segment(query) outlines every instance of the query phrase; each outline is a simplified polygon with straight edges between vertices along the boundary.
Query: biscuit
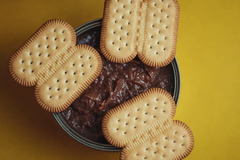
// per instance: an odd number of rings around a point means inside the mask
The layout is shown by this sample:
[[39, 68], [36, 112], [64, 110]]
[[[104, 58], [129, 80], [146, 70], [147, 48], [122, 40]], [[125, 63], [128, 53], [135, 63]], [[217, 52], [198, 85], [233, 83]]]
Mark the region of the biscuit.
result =
[[111, 110], [104, 116], [102, 124], [102, 130], [105, 137], [109, 143], [117, 147], [123, 148], [121, 155], [121, 160], [144, 159], [162, 159], [160, 158], [179, 160], [184, 158], [189, 155], [193, 148], [194, 144], [194, 140], [193, 135], [189, 127], [181, 121], [174, 121], [172, 120], [175, 114], [176, 109], [174, 101], [170, 94], [162, 89], [158, 88], [152, 88]]
[[152, 88], [141, 94], [133, 98], [126, 102], [111, 110], [104, 116], [102, 124], [102, 130], [105, 137], [108, 141], [111, 144], [118, 147], [124, 147], [126, 144], [131, 142], [137, 137], [144, 132], [153, 125], [159, 124], [163, 124], [174, 117], [176, 109], [174, 100], [169, 93], [162, 89], [158, 88]]
[[76, 35], [74, 29], [66, 22], [62, 20], [58, 20], [54, 19], [55, 20], [50, 20], [43, 24], [24, 44], [14, 53], [10, 59], [9, 64], [9, 69], [12, 76], [14, 80], [15, 80], [22, 85], [27, 86], [34, 86], [41, 73], [45, 73], [44, 69], [48, 67], [54, 60], [59, 59], [62, 55], [64, 53], [72, 46], [76, 45]]
[[157, 129], [158, 126], [149, 133], [145, 133], [147, 134], [151, 134], [153, 136], [150, 138], [146, 139], [141, 142], [137, 143], [135, 143], [124, 148], [123, 149], [120, 156], [122, 160], [146, 159], [153, 160], [163, 159], [174, 160], [179, 160], [183, 159], [188, 156], [191, 152], [193, 148], [194, 144], [194, 140], [193, 135], [189, 127], [185, 124], [183, 122], [174, 120], [175, 121], [170, 121], [166, 124], [165, 124], [163, 128], [159, 129]]
[[105, 3], [104, 13], [102, 25], [100, 48], [104, 56], [111, 61], [119, 63], [130, 62], [137, 54], [141, 61], [146, 64], [153, 67], [160, 67], [165, 66], [171, 62], [175, 58], [178, 27], [179, 13], [179, 6], [177, 0], [106, 0]]
[[48, 111], [55, 112], [59, 112], [65, 110], [97, 77], [100, 73], [102, 68], [102, 61], [100, 56], [94, 48], [86, 45], [79, 45], [75, 46], [76, 42], [76, 35], [73, 28], [68, 23], [61, 20], [50, 20], [41, 26], [12, 56], [9, 63], [9, 69], [13, 78], [22, 85], [27, 86], [31, 86], [36, 85], [35, 92], [36, 99], [41, 106]]

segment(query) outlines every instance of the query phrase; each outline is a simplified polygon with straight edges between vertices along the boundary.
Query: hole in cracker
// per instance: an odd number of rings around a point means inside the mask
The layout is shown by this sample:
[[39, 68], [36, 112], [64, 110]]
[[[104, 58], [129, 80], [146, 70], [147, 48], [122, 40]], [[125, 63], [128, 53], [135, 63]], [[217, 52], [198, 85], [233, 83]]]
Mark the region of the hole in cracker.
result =
[[88, 66], [91, 68], [92, 66], [93, 65]]
[[131, 115], [129, 114], [126, 116], [129, 117]]
[[49, 37], [45, 37], [46, 41], [48, 38]]
[[66, 92], [70, 91], [68, 90], [70, 89], [66, 89]]
[[145, 112], [145, 115], [147, 115], [147, 112]]
[[66, 41], [66, 39], [63, 39], [63, 41]]
[[122, 16], [122, 19], [124, 19], [124, 16]]
[[142, 122], [145, 123], [146, 123], [146, 121]]
[[134, 129], [136, 129], [136, 126], [134, 126]]
[[124, 27], [120, 27], [120, 30], [124, 29], [122, 28]]
[[160, 11], [161, 12], [163, 12], [162, 8]]
[[56, 32], [56, 29], [54, 29], [53, 32]]
[[121, 49], [122, 48], [118, 48], [119, 52]]
[[130, 14], [133, 12], [129, 11], [129, 15]]
[[147, 106], [149, 106], [148, 102], [146, 105]]
[[173, 142], [174, 143], [176, 143], [175, 139]]
[[162, 147], [165, 148], [167, 148], [167, 146]]
[[118, 12], [118, 10], [117, 8], [115, 12]]
[[75, 63], [73, 63], [72, 66], [75, 66]]
[[74, 72], [73, 75], [76, 75], [76, 72]]
[[113, 31], [113, 34], [115, 34], [115, 31]]
[[153, 108], [156, 110], [158, 107]]
[[50, 100], [52, 97], [53, 96], [49, 96]]
[[153, 28], [156, 26], [152, 25], [152, 29]]
[[38, 48], [40, 48], [40, 45], [38, 45]]
[[184, 135], [181, 137], [185, 138], [187, 136]]
[[166, 18], [169, 18], [169, 15], [167, 15]]
[[90, 59], [91, 59], [91, 57], [87, 58]]
[[159, 45], [160, 43], [158, 40], [157, 44]]
[[56, 49], [58, 49], [57, 45], [55, 48]]
[[153, 39], [153, 35], [152, 34], [151, 39]]
[[154, 53], [158, 55], [158, 52]]
[[152, 49], [152, 46], [148, 47], [151, 49]]
[[175, 152], [175, 150], [172, 150], [172, 152]]
[[81, 67], [84, 67], [84, 64], [82, 64]]
[[59, 78], [58, 80], [55, 82], [59, 82]]
[[120, 42], [122, 39], [120, 36], [119, 38]]
[[62, 97], [58, 96], [57, 99], [60, 99]]
[[125, 135], [127, 132], [124, 132]]
[[74, 81], [74, 83], [77, 83], [77, 81]]
[[40, 52], [38, 56], [39, 56], [40, 58], [41, 54]]
[[155, 3], [152, 5], [156, 7], [156, 3]]
[[127, 42], [125, 45], [128, 46]]
[[162, 157], [165, 157], [165, 155], [162, 155]]
[[50, 90], [51, 90], [51, 87], [47, 88]]
[[125, 8], [125, 5], [121, 6], [124, 8]]
[[159, 23], [162, 23], [162, 20], [160, 18]]
[[67, 74], [67, 71], [63, 72], [66, 74]]
[[184, 145], [185, 144], [181, 144], [182, 148]]
[[50, 57], [50, 54], [48, 54], [47, 57]]
[[156, 142], [155, 145], [158, 145], [158, 142]]
[[169, 137], [165, 137], [165, 140], [169, 139], [167, 138]]
[[153, 116], [153, 118], [156, 118], [156, 116]]
[[156, 152], [155, 150], [154, 154], [158, 153]]
[[166, 100], [164, 103], [165, 104], [167, 104]]
[[57, 39], [58, 38], [54, 38], [55, 42]]
[[62, 33], [66, 32], [64, 31], [63, 29]]
[[25, 72], [25, 69], [23, 69], [22, 72]]
[[85, 75], [84, 71], [82, 74], [83, 75]]
[[68, 80], [66, 80], [65, 83], [68, 83]]
[[155, 17], [157, 15], [155, 13], [151, 16]]
[[60, 91], [60, 88], [58, 88], [57, 91]]
[[117, 20], [115, 20], [114, 23], [117, 23]]
[[120, 119], [117, 121], [120, 122]]
[[22, 60], [21, 63], [24, 63], [24, 60]]
[[141, 110], [139, 109], [138, 107], [137, 111]]
[[170, 8], [170, 4], [168, 4], [167, 7]]
[[49, 47], [49, 45], [45, 47], [48, 49]]
[[130, 22], [126, 23], [129, 25], [130, 25]]
[[116, 128], [117, 131], [120, 129]]
[[164, 37], [164, 40], [168, 39], [166, 38], [168, 37]]
[[147, 157], [144, 157], [144, 159], [147, 159]]
[[167, 29], [168, 29], [168, 26], [164, 27]]
[[128, 125], [128, 123], [124, 124], [127, 125]]
[[148, 148], [144, 149], [147, 150], [148, 150]]
[[31, 73], [35, 72], [33, 71], [35, 70], [31, 70]]
[[137, 152], [136, 156], [140, 155], [138, 154]]
[[167, 111], [164, 110], [161, 112], [165, 113]]
[[128, 31], [127, 33], [127, 37], [129, 35]]
[[136, 121], [138, 118], [135, 118]]
[[116, 43], [112, 42], [112, 46], [113, 45]]
[[166, 49], [167, 48], [163, 48], [164, 52]]
[[33, 53], [29, 52], [29, 56], [33, 55], [31, 54]]
[[179, 133], [177, 132], [176, 130], [175, 134]]
[[79, 58], [83, 58], [82, 54], [81, 56], [80, 54]]

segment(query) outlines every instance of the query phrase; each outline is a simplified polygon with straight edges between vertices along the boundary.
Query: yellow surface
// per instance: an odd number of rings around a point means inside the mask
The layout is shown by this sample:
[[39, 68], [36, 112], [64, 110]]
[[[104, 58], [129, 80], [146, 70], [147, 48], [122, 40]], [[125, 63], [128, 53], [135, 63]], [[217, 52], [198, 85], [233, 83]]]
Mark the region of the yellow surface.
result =
[[[239, 104], [240, 80], [239, 72], [240, 66], [240, 35], [239, 31], [240, 25], [239, 19], [240, 13], [240, 0], [179, 0], [181, 10], [180, 15], [179, 31], [177, 51], [177, 57], [181, 71], [182, 85], [180, 99], [175, 118], [183, 121], [191, 127], [195, 137], [195, 146], [193, 152], [185, 159], [190, 160], [225, 160], [229, 159], [234, 160], [240, 159], [239, 149], [240, 141], [240, 108]], [[35, 99], [33, 93], [33, 88], [22, 87], [13, 81], [8, 72], [7, 67], [8, 60], [11, 54], [44, 22], [53, 18], [58, 18], [66, 20], [75, 28], [87, 21], [102, 17], [103, 9], [103, 0], [37, 0], [6, 0], [0, 2], [0, 46], [1, 50], [0, 67], [1, 75], [0, 86], [0, 160], [11, 160], [15, 159], [32, 160], [51, 160], [55, 159], [60, 160], [86, 160], [84, 159], [95, 160], [118, 159], [120, 153], [103, 152], [88, 148], [77, 142], [65, 133], [56, 122], [51, 113], [49, 113], [40, 108]]]

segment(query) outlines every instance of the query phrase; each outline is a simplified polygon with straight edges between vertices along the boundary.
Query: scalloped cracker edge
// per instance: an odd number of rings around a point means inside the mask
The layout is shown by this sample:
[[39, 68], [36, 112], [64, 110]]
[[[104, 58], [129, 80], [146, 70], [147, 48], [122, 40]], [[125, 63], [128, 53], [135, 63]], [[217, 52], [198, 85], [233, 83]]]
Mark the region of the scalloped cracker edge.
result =
[[104, 56], [110, 61], [118, 63], [123, 63], [131, 61], [133, 59], [138, 55], [140, 60], [147, 65], [154, 67], [162, 67], [171, 63], [175, 56], [176, 50], [179, 15], [179, 5], [177, 0], [105, 0], [104, 12], [103, 16], [101, 36], [100, 48]]

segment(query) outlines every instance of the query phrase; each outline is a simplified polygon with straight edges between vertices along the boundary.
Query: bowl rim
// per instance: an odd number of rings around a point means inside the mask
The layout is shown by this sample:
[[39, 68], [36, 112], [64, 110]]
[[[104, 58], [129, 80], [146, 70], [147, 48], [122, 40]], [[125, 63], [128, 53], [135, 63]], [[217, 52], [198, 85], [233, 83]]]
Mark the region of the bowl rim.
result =
[[[68, 125], [62, 116], [61, 113], [53, 113], [54, 118], [55, 118], [58, 123], [66, 133], [67, 133], [73, 138], [77, 141], [85, 145], [94, 149], [105, 151], [121, 151], [121, 148], [116, 147], [109, 144], [104, 144], [96, 142], [93, 141], [86, 138], [79, 134]], [[179, 68], [178, 63], [175, 56], [175, 58], [171, 63], [173, 69], [174, 77], [174, 88], [173, 97], [176, 104], [177, 105], [178, 104], [179, 96], [180, 96], [181, 84], [180, 72]], [[77, 36], [88, 30], [98, 27], [102, 25], [102, 18], [98, 18], [100, 19], [96, 19], [83, 24], [76, 28], [75, 31]]]

